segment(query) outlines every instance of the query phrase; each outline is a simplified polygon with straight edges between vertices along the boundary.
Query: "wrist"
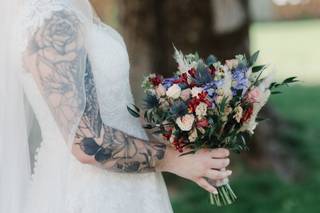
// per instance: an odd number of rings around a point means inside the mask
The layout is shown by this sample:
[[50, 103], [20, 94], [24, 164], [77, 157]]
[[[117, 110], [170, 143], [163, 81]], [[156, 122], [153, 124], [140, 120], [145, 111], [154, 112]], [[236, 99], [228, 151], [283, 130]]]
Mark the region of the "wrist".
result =
[[171, 166], [173, 159], [177, 156], [177, 152], [169, 145], [167, 145], [164, 157], [163, 159], [157, 161], [155, 168], [156, 171], [159, 172], [170, 172], [171, 170]]

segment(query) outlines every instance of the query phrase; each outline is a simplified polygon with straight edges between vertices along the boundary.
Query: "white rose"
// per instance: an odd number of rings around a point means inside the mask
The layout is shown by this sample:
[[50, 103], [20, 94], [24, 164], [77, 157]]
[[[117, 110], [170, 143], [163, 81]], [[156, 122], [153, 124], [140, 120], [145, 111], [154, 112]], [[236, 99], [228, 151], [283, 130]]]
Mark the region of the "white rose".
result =
[[195, 119], [193, 115], [191, 114], [187, 114], [181, 117], [179, 117], [176, 119], [176, 123], [182, 131], [190, 131], [193, 125]]
[[176, 84], [173, 85], [167, 90], [166, 95], [171, 98], [176, 99], [180, 97], [181, 92], [181, 88]]
[[166, 94], [166, 90], [164, 86], [161, 84], [159, 84], [155, 89], [155, 91], [158, 97], [161, 97], [165, 95]]
[[203, 90], [203, 88], [199, 87], [193, 87], [191, 91], [192, 97], [197, 97], [199, 93], [201, 93]]
[[197, 117], [202, 118], [207, 115], [207, 104], [206, 104], [202, 102], [196, 107], [195, 114], [196, 112]]
[[197, 138], [198, 136], [196, 128], [194, 128], [190, 133], [188, 138], [190, 142], [194, 142]]

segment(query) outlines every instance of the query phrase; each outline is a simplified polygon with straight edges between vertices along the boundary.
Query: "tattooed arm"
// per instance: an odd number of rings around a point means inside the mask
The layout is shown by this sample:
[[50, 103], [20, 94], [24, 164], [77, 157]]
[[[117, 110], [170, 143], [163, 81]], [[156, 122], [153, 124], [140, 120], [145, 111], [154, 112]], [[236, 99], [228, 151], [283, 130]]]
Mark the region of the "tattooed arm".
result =
[[146, 141], [129, 135], [119, 130], [110, 127], [103, 124], [100, 114], [97, 96], [93, 75], [90, 64], [88, 59], [85, 77], [86, 106], [76, 135], [76, 142], [73, 148], [73, 152], [78, 159], [82, 162], [96, 165], [110, 170], [121, 172], [140, 172], [153, 171], [156, 166], [158, 160], [163, 160], [166, 148], [165, 144], [157, 142]]
[[161, 143], [146, 141], [129, 135], [119, 130], [106, 126], [102, 121], [96, 91], [94, 80], [89, 59], [86, 52], [81, 31], [81, 26], [80, 22], [74, 14], [64, 11], [53, 12], [51, 17], [45, 20], [42, 26], [33, 34], [24, 58], [24, 63], [26, 70], [32, 74], [56, 121], [66, 141], [67, 141], [75, 126], [77, 130], [72, 148], [73, 155], [82, 162], [95, 165], [105, 169], [120, 172], [129, 172], [127, 173], [154, 171], [157, 163], [163, 159], [166, 151], [166, 146]]

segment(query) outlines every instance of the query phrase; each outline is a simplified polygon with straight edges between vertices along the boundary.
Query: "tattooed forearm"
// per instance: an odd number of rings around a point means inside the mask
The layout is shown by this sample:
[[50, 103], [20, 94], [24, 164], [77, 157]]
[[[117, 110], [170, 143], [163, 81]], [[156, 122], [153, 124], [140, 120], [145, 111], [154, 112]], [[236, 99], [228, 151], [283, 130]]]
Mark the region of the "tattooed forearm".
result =
[[56, 121], [66, 141], [70, 142], [70, 136], [76, 127], [76, 134], [74, 140], [74, 146], [78, 147], [82, 154], [95, 161], [89, 163], [91, 163], [109, 170], [121, 172], [142, 172], [154, 170], [157, 161], [163, 159], [166, 148], [165, 144], [145, 141], [131, 136], [121, 131], [107, 126], [102, 122], [94, 79], [89, 60], [85, 49], [82, 35], [80, 22], [75, 15], [70, 12], [62, 11], [54, 12], [52, 16], [44, 21], [43, 26], [36, 31], [30, 40], [28, 49], [24, 58], [24, 63], [26, 70], [32, 74]]
[[161, 143], [145, 141], [131, 136], [119, 130], [104, 125], [100, 117], [98, 100], [92, 72], [89, 60], [87, 62], [87, 67], [85, 75], [86, 107], [81, 120], [77, 134], [78, 145], [85, 154], [89, 156], [93, 156], [96, 162], [104, 168], [119, 172], [140, 172], [153, 171], [158, 160], [162, 160], [164, 157], [166, 145]]

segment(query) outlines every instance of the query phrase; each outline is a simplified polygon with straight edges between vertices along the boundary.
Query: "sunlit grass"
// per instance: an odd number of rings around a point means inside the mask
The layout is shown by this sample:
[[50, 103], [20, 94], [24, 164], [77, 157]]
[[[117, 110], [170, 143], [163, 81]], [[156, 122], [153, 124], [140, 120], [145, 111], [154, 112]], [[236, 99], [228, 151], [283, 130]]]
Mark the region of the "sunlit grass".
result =
[[258, 49], [261, 50], [261, 55], [260, 62], [271, 64], [275, 70], [278, 78], [283, 78], [289, 75], [294, 75], [298, 77], [307, 84], [320, 84], [320, 39], [320, 20], [305, 20], [301, 21], [280, 22], [262, 23], [256, 23], [252, 25], [250, 32], [251, 51], [253, 51]]

